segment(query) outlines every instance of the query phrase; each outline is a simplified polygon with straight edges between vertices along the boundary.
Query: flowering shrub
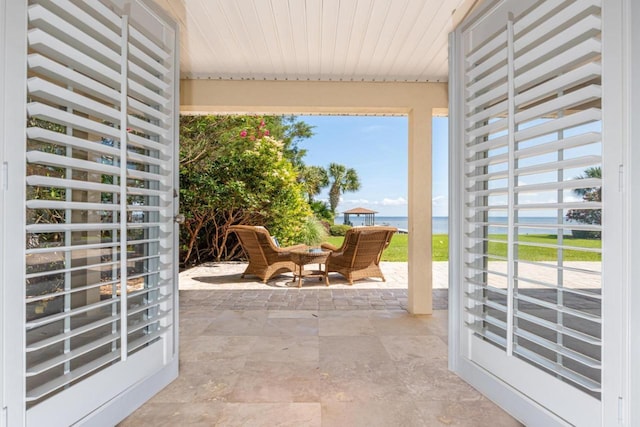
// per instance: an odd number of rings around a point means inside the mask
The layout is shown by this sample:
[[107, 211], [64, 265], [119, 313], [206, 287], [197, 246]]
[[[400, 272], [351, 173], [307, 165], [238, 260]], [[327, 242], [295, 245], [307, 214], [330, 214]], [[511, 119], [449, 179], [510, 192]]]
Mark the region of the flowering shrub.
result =
[[246, 128], [241, 130], [239, 134], [241, 138], [248, 138], [252, 141], [254, 140], [263, 138], [270, 135], [270, 130], [266, 128], [266, 124], [263, 119], [256, 128]]
[[311, 212], [304, 196], [301, 184], [297, 182], [297, 173], [287, 153], [287, 147], [282, 138], [273, 136], [282, 133], [281, 118], [261, 118], [253, 116], [181, 116], [181, 136], [180, 181], [181, 211], [185, 213], [186, 221], [181, 230], [181, 258], [183, 265], [191, 264], [213, 258], [217, 260], [231, 259], [241, 252], [236, 240], [228, 240], [227, 228], [235, 224], [263, 225], [285, 245], [299, 242], [307, 218]]

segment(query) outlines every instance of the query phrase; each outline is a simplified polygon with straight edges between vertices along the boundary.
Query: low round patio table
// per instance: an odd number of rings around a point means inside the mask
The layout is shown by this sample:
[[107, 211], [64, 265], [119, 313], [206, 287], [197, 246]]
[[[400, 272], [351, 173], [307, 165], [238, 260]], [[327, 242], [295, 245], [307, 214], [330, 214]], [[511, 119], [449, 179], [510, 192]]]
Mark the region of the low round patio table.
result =
[[[298, 267], [298, 271], [294, 273], [294, 284], [297, 275], [298, 283], [298, 288], [301, 288], [302, 284], [302, 277], [318, 277], [320, 281], [325, 277], [326, 271], [322, 269], [322, 267], [330, 253], [330, 251], [319, 249], [308, 248], [306, 249], [299, 249], [290, 251], [291, 259]], [[304, 266], [310, 264], [315, 264], [315, 263], [319, 264], [317, 270], [308, 270], [304, 269]], [[325, 281], [326, 286], [328, 286], [326, 279]]]

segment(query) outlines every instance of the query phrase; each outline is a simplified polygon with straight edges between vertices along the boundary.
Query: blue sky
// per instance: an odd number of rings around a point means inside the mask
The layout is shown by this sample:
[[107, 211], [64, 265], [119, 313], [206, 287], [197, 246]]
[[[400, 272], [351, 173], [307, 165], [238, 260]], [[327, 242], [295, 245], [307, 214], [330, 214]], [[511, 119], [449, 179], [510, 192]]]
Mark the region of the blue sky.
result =
[[[332, 161], [357, 170], [361, 183], [361, 190], [344, 194], [337, 210], [339, 212], [360, 206], [378, 211], [380, 216], [407, 216], [408, 150], [408, 117], [348, 116], [299, 116], [299, 119], [313, 126], [315, 135], [311, 138], [300, 143], [299, 147], [308, 150], [304, 160], [306, 164], [327, 167]], [[447, 167], [448, 163], [447, 118], [434, 118], [433, 165], [433, 186], [434, 216], [447, 216]], [[316, 199], [328, 200], [328, 194], [326, 188]]]

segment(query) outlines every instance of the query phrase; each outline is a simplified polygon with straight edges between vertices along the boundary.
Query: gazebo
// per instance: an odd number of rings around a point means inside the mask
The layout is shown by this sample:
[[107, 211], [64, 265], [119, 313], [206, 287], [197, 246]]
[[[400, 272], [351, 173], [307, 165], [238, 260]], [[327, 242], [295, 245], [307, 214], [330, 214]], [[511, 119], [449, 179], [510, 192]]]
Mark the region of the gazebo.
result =
[[375, 225], [375, 214], [379, 212], [377, 212], [366, 208], [359, 207], [343, 212], [344, 216], [344, 224], [349, 225], [353, 225], [350, 220], [350, 215], [355, 215], [359, 217], [364, 214], [364, 226], [370, 226]]

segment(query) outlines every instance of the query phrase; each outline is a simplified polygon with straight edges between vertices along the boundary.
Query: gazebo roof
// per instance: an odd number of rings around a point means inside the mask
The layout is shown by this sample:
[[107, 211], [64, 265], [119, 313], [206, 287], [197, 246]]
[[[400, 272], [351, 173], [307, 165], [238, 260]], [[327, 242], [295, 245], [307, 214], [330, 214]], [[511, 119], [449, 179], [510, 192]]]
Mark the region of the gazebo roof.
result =
[[342, 212], [345, 214], [374, 214], [379, 212], [368, 209], [360, 207], [358, 207]]

